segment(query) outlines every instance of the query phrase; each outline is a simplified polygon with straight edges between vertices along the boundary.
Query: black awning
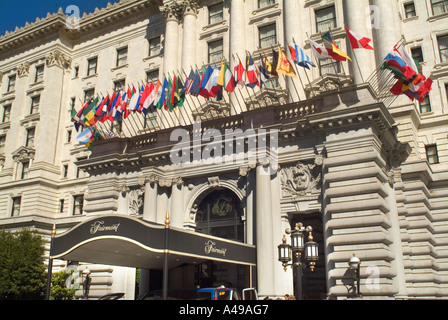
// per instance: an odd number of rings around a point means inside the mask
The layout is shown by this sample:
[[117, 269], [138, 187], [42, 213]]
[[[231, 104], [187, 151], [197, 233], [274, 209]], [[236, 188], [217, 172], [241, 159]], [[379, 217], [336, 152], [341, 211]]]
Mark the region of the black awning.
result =
[[[57, 235], [54, 239], [52, 250], [52, 258], [101, 264], [153, 269], [162, 269], [165, 246], [164, 240], [166, 231], [163, 225], [151, 223], [124, 215], [106, 215], [94, 217], [77, 225], [61, 235]], [[197, 263], [208, 260], [255, 266], [256, 262], [256, 250], [254, 246], [181, 229], [171, 228], [168, 230], [169, 238], [168, 252], [170, 268], [186, 263]]]

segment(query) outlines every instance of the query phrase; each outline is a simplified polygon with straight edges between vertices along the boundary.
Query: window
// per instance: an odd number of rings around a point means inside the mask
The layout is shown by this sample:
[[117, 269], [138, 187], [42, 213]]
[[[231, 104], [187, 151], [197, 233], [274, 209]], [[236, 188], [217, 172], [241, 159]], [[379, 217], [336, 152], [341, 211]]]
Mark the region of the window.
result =
[[209, 24], [214, 24], [222, 21], [223, 19], [223, 3], [219, 3], [208, 7], [209, 15]]
[[64, 199], [60, 199], [59, 202], [59, 206], [58, 211], [59, 213], [63, 213], [64, 209]]
[[117, 50], [117, 61], [116, 66], [123, 66], [127, 64], [127, 60], [128, 48], [126, 47]]
[[35, 114], [39, 113], [40, 96], [36, 96], [31, 98], [31, 103], [30, 114]]
[[67, 178], [68, 176], [68, 164], [64, 165], [63, 164], [62, 171], [62, 176], [63, 178]]
[[30, 162], [28, 161], [23, 161], [25, 162], [21, 162], [21, 174], [20, 179], [27, 179], [29, 176], [29, 172]]
[[8, 85], [7, 92], [11, 92], [15, 91], [15, 87], [16, 77], [14, 74], [13, 76], [9, 76], [8, 79]]
[[122, 80], [114, 81], [114, 91], [118, 91], [122, 89], [125, 89], [125, 85], [126, 83], [125, 79], [120, 79]]
[[25, 146], [28, 147], [34, 147], [34, 146], [35, 128], [29, 128], [31, 129], [27, 129], [26, 141]]
[[156, 121], [157, 112], [149, 112], [145, 115], [143, 127], [145, 129], [154, 128], [157, 122]]
[[88, 100], [93, 98], [95, 93], [95, 89], [89, 89], [84, 92], [84, 102], [87, 102]]
[[242, 209], [241, 202], [237, 196], [232, 191], [225, 189], [218, 189], [208, 194], [198, 205], [196, 217], [196, 231], [200, 233], [207, 234], [231, 240], [242, 242], [244, 241], [244, 225], [241, 217], [242, 215]]
[[79, 75], [79, 66], [75, 66], [74, 69], [74, 78], [77, 78]]
[[274, 0], [258, 0], [258, 8], [260, 8], [260, 9], [274, 4], [277, 2]]
[[211, 42], [208, 43], [208, 62], [211, 63], [221, 61], [223, 58], [223, 39]]
[[431, 0], [433, 15], [435, 15], [448, 12], [448, 0]]
[[437, 38], [438, 42], [440, 56], [441, 62], [448, 62], [448, 35], [443, 35], [445, 36], [440, 36]]
[[18, 216], [20, 215], [21, 203], [21, 197], [14, 197], [13, 199], [12, 197], [12, 201], [11, 216], [14, 217]]
[[149, 44], [149, 55], [150, 57], [159, 55], [161, 52], [161, 44], [160, 37], [156, 37], [148, 40]]
[[316, 21], [316, 31], [319, 32], [326, 32], [336, 27], [336, 17], [335, 8], [336, 7], [333, 6], [318, 10], [315, 11]]
[[156, 82], [157, 82], [157, 81], [159, 77], [159, 70], [154, 70], [147, 72], [147, 83]]
[[35, 82], [39, 82], [43, 81], [44, 65], [41, 65], [36, 67]]
[[341, 66], [340, 61], [335, 61], [331, 59], [327, 59], [323, 60], [319, 60], [320, 75], [323, 76], [327, 74], [331, 74], [340, 73], [341, 71]]
[[439, 163], [439, 161], [437, 147], [436, 145], [427, 145], [426, 148], [426, 155], [427, 159], [430, 164], [435, 164]]
[[276, 24], [270, 24], [272, 25], [263, 26], [258, 28], [259, 30], [259, 47], [261, 48], [265, 48], [270, 47], [276, 45], [277, 41], [276, 36]]
[[2, 119], [2, 123], [9, 122], [10, 120], [11, 105], [7, 105], [3, 106], [3, 112]]
[[5, 153], [6, 137], [6, 135], [2, 135], [1, 137], [0, 135], [0, 155]]
[[97, 57], [93, 58], [88, 60], [88, 65], [87, 76], [95, 75], [97, 72]]
[[67, 130], [66, 137], [66, 143], [70, 143], [72, 139], [72, 130]]
[[83, 208], [84, 196], [82, 195], [77, 195], [73, 197], [73, 215], [81, 215], [83, 212]]
[[424, 61], [423, 57], [422, 48], [420, 47], [414, 47], [416, 48], [411, 48], [411, 52], [412, 58], [420, 63]]
[[119, 119], [115, 119], [112, 124], [112, 131], [117, 133], [121, 133], [122, 131], [122, 118], [120, 117]]
[[424, 113], [431, 112], [431, 108], [430, 99], [428, 95], [427, 94], [423, 101], [419, 103], [420, 107], [420, 113]]
[[414, 2], [409, 2], [404, 4], [405, 16], [407, 18], [415, 17], [416, 15], [415, 5]]

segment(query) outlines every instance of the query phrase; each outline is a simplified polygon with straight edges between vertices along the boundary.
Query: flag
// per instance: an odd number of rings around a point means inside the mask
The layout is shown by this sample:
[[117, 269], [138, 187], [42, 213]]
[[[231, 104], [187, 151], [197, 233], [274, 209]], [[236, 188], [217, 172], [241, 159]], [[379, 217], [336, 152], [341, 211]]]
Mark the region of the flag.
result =
[[94, 98], [96, 99], [91, 100], [91, 101], [86, 108], [84, 108], [82, 113], [84, 116], [85, 121], [83, 122], [87, 125], [90, 126], [96, 123], [94, 108], [97, 105], [98, 101], [98, 97]]
[[148, 84], [147, 83], [144, 87], [144, 89], [138, 103], [139, 105], [138, 110], [141, 111], [142, 111], [143, 106], [145, 103], [150, 93], [150, 88]]
[[154, 85], [151, 81], [150, 85], [147, 84], [147, 90], [145, 87], [146, 93], [146, 98], [142, 106], [141, 111], [146, 115], [148, 111], [149, 106], [152, 104], [151, 94], [154, 90]]
[[213, 69], [209, 64], [206, 70], [204, 66], [204, 68], [202, 77], [201, 82], [199, 94], [205, 98], [209, 98], [210, 96], [209, 92], [206, 87], [209, 80], [213, 72]]
[[294, 48], [295, 58], [296, 59], [293, 59], [298, 65], [305, 68], [310, 69], [309, 66], [316, 67], [316, 66], [311, 60], [308, 55], [306, 55], [302, 49], [298, 47], [294, 40], [294, 45], [293, 49], [290, 45], [291, 55]]
[[93, 137], [93, 130], [89, 127], [85, 129], [77, 136], [77, 139], [78, 143], [82, 144], [86, 144], [91, 141], [91, 140]]
[[168, 88], [168, 82], [166, 78], [165, 77], [163, 84], [163, 86], [161, 88], [160, 96], [159, 100], [158, 100], [156, 105], [158, 109], [161, 109], [162, 105], [166, 104], [165, 103], [166, 96], [166, 92]]
[[160, 88], [161, 88], [161, 84], [159, 80], [157, 80], [157, 82], [150, 94], [147, 101], [149, 104], [149, 106], [154, 105], [155, 105], [156, 101], [157, 101], [156, 98]]
[[276, 69], [277, 72], [291, 77], [296, 77], [295, 71], [294, 71], [293, 67], [279, 46], [278, 61]]
[[363, 49], [375, 50], [368, 43], [372, 40], [371, 39], [364, 37], [358, 35], [351, 30], [349, 28], [345, 27], [351, 46], [354, 50], [355, 49], [365, 48]]
[[246, 73], [244, 68], [240, 60], [238, 58], [238, 64], [235, 64], [234, 71], [234, 78], [236, 82], [236, 85], [241, 88], [245, 86], [246, 80]]
[[213, 71], [205, 87], [208, 92], [209, 96], [215, 98], [218, 93], [221, 87], [217, 82], [220, 72], [220, 70], [215, 66], [213, 69]]
[[[260, 52], [260, 62], [261, 64], [259, 69], [260, 71], [260, 88], [270, 77], [269, 72], [267, 68], [265, 60], [261, 54]], [[266, 59], [267, 61], [267, 58]]]
[[128, 106], [128, 110], [133, 111], [135, 111], [136, 110], [139, 98], [139, 94], [135, 88], [134, 86], [133, 89], [131, 91], [131, 95]]
[[228, 92], [233, 92], [235, 88], [235, 80], [232, 73], [225, 62], [223, 60], [221, 66], [221, 67], [219, 75], [217, 82], [220, 85]]
[[201, 77], [199, 74], [198, 70], [196, 70], [194, 74], [194, 77], [192, 83], [191, 82], [190, 93], [191, 95], [196, 96], [198, 95], [200, 91]]
[[253, 60], [250, 54], [247, 56], [246, 54], [246, 86], [247, 86], [253, 89], [254, 87], [259, 85], [258, 78], [258, 72], [256, 68]]
[[175, 106], [182, 107], [185, 100], [186, 88], [186, 87], [182, 82], [182, 81], [178, 76], [175, 89], [174, 102]]
[[339, 61], [346, 61], [346, 59], [352, 60], [351, 59], [350, 57], [349, 57], [340, 49], [334, 44], [329, 31], [322, 36], [322, 38], [324, 46], [327, 51], [329, 56], [333, 59]]
[[186, 78], [185, 87], [185, 92], [188, 94], [190, 94], [190, 92], [195, 75], [192, 69], [191, 68], [189, 76]]
[[394, 50], [385, 57], [383, 64], [380, 69], [387, 69], [393, 72], [396, 77], [405, 79], [410, 80], [416, 73], [413, 68], [408, 65], [403, 59], [400, 53], [394, 49]]
[[167, 96], [165, 102], [165, 110], [167, 110], [171, 112], [174, 108], [173, 103], [174, 100], [173, 85], [174, 84], [176, 80], [174, 76], [173, 82], [170, 77], [168, 80], [168, 85]]
[[316, 58], [317, 59], [324, 60], [329, 58], [329, 55], [327, 50], [322, 46], [313, 41], [314, 40], [309, 39], [309, 42], [313, 53]]

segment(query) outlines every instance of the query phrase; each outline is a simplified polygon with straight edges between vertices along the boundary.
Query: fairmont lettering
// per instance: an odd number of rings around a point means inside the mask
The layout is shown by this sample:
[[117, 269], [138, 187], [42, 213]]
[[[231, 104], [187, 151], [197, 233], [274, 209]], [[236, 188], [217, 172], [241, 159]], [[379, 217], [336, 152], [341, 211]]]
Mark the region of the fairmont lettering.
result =
[[210, 240], [205, 243], [205, 252], [206, 254], [215, 253], [220, 254], [224, 256], [226, 255], [227, 248], [222, 248], [220, 249], [216, 248], [216, 243], [211, 240]]
[[114, 225], [106, 226], [104, 225], [104, 221], [96, 221], [91, 225], [90, 232], [92, 234], [94, 234], [98, 232], [107, 231], [112, 231], [117, 232], [120, 225], [119, 223]]

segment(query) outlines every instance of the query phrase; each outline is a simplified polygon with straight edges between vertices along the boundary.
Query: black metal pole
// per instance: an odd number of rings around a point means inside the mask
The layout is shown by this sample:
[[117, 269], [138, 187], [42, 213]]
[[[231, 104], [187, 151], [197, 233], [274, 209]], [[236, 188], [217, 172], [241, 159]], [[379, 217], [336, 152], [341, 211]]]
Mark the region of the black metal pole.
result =
[[301, 255], [299, 254], [294, 254], [294, 259], [293, 263], [294, 267], [295, 282], [294, 289], [294, 293], [296, 300], [302, 300], [303, 298], [302, 285], [302, 277], [303, 273], [302, 270], [302, 266], [301, 259], [300, 261]]
[[167, 300], [168, 294], [168, 269], [169, 265], [168, 264], [169, 244], [169, 234], [170, 224], [169, 213], [167, 209], [167, 211], [165, 223], [165, 236], [164, 255], [163, 276], [163, 285], [162, 290], [163, 300]]
[[56, 233], [55, 224], [53, 224], [51, 235], [49, 253], [49, 258], [47, 276], [47, 280], [46, 293], [45, 300], [49, 300], [50, 298], [51, 285], [52, 271], [53, 260], [52, 255], [52, 251], [55, 233]]
[[360, 285], [360, 265], [359, 263], [357, 270], [357, 295], [360, 296], [361, 296]]

